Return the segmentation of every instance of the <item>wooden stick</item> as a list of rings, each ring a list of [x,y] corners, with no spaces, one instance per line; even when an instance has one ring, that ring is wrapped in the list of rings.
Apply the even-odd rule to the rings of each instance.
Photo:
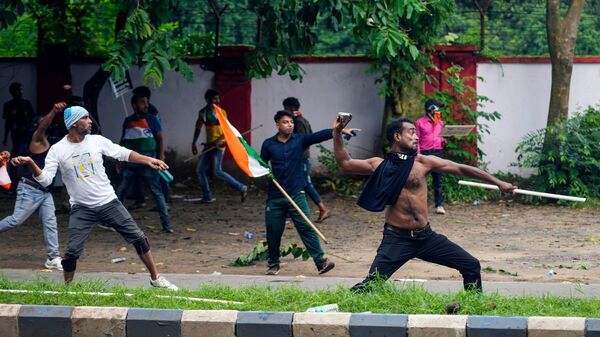
[[[210,151],[211,151],[217,147],[215,146],[213,146],[206,149],[199,154],[197,156],[199,158],[200,158],[205,154]],[[263,124],[261,124],[256,127],[246,131],[240,134],[243,136],[263,126]],[[186,163],[192,160],[197,157],[196,156],[197,155],[192,155],[192,156],[185,159],[184,162],[185,163]]]
[[[515,189],[514,193],[526,195],[558,199],[563,200],[582,202],[586,202],[586,198],[576,197],[557,194],[548,193],[519,189]],[[462,185],[476,187],[499,190],[498,186],[494,185],[474,182],[469,181],[459,180],[458,184]]]
[[[328,243],[328,241],[324,236],[318,229],[311,221],[303,212],[299,207],[291,198],[276,180],[271,176],[271,180],[275,185],[290,202],[295,209],[299,212],[302,217],[312,228],[321,239],[326,243]]]

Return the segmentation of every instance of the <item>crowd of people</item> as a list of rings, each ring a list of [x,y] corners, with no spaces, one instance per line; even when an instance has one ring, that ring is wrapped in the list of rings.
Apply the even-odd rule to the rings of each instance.
[[[175,230],[170,220],[168,202],[170,191],[168,183],[160,174],[169,168],[164,159],[164,140],[159,112],[150,102],[151,91],[146,87],[135,88],[131,101],[132,113],[123,122],[120,144],[92,132],[94,121],[80,101],[57,102],[45,116],[35,117],[31,104],[24,99],[21,85],[14,83],[9,87],[14,99],[4,105],[5,143],[10,132],[13,142],[11,165],[25,169],[18,178],[14,211],[0,222],[0,232],[16,227],[37,211],[42,221],[47,249],[46,268],[63,270],[65,282],[70,283],[73,279],[77,264],[92,230],[98,225],[114,230],[133,246],[150,273],[151,286],[176,290],[176,286],[158,273],[146,234],[140,229],[124,205],[127,198],[132,195],[138,205],[144,203],[143,189],[147,186],[154,197],[164,233],[169,234]],[[359,129],[346,128],[344,119],[336,118],[332,127],[314,132],[305,116],[299,111],[300,103],[297,98],[289,97],[283,100],[283,108],[274,115],[276,134],[263,142],[260,153],[262,160],[270,165],[273,176],[287,194],[270,182],[265,210],[266,237],[269,250],[266,275],[277,275],[280,270],[280,244],[287,217],[291,219],[319,274],[326,273],[335,267],[335,262],[325,256],[319,238],[309,222],[310,214],[306,194],[319,208],[318,223],[325,220],[331,215],[310,179],[311,164],[309,146],[333,139],[335,160],[343,172],[370,176],[358,200],[358,206],[375,212],[386,211],[383,238],[374,261],[364,281],[353,287],[354,291],[363,291],[370,282],[377,278],[387,279],[406,262],[415,257],[457,269],[463,276],[466,289],[482,290],[479,261],[444,236],[434,232],[428,218],[427,195],[427,176],[433,174],[436,212],[443,214],[440,174],[444,173],[468,176],[495,184],[504,192],[510,192],[516,187],[477,168],[442,159],[443,140],[440,135],[443,124],[439,118],[440,103],[430,100],[425,103],[426,115],[415,123],[405,118],[394,121],[387,127],[387,139],[392,149],[384,158],[352,159],[346,150],[342,136],[352,137]],[[205,94],[206,106],[199,111],[193,135],[192,153],[201,157],[198,172],[203,204],[216,201],[208,182],[207,173],[212,164],[218,177],[238,192],[243,203],[248,194],[248,187],[224,171],[221,164],[227,144],[214,107],[220,104],[220,93],[210,88]],[[70,208],[67,246],[64,256],[60,258],[54,202],[51,193],[52,184],[58,172],[69,195]],[[121,180],[115,191],[105,171],[104,156],[117,159]],[[62,122],[67,133],[55,142],[51,142],[48,130],[58,114],[63,114]],[[199,152],[197,144],[203,126],[207,132],[203,151]]]

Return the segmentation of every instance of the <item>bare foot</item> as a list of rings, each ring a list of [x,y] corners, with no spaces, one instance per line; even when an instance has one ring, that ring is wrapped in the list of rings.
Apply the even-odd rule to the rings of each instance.
[[[325,220],[330,217],[330,213],[328,209],[324,209],[319,211],[319,216],[317,220],[316,219],[316,223],[321,223]]]

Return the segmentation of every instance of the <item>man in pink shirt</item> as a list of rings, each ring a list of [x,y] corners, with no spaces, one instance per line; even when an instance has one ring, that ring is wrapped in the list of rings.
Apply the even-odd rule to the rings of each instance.
[[[425,101],[425,115],[417,120],[415,124],[418,141],[418,152],[424,155],[434,155],[443,158],[443,149],[445,141],[440,135],[444,126],[443,122],[440,118],[440,107],[443,105],[432,99]],[[433,180],[435,207],[437,214],[446,214],[445,210],[443,206],[442,181],[442,174],[432,171],[431,173]]]

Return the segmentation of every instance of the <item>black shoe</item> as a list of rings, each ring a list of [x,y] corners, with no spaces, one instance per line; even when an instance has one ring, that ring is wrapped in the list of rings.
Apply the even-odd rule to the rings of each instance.
[[[318,272],[319,274],[323,274],[331,270],[335,267],[335,263],[326,258],[323,258],[321,261],[320,266],[316,267],[318,268]]]
[[[280,265],[278,264],[274,265],[270,265],[265,273],[265,275],[276,275],[279,273],[280,269]]]
[[[163,232],[169,234],[175,233],[173,232],[175,231],[171,228],[163,228]]]

